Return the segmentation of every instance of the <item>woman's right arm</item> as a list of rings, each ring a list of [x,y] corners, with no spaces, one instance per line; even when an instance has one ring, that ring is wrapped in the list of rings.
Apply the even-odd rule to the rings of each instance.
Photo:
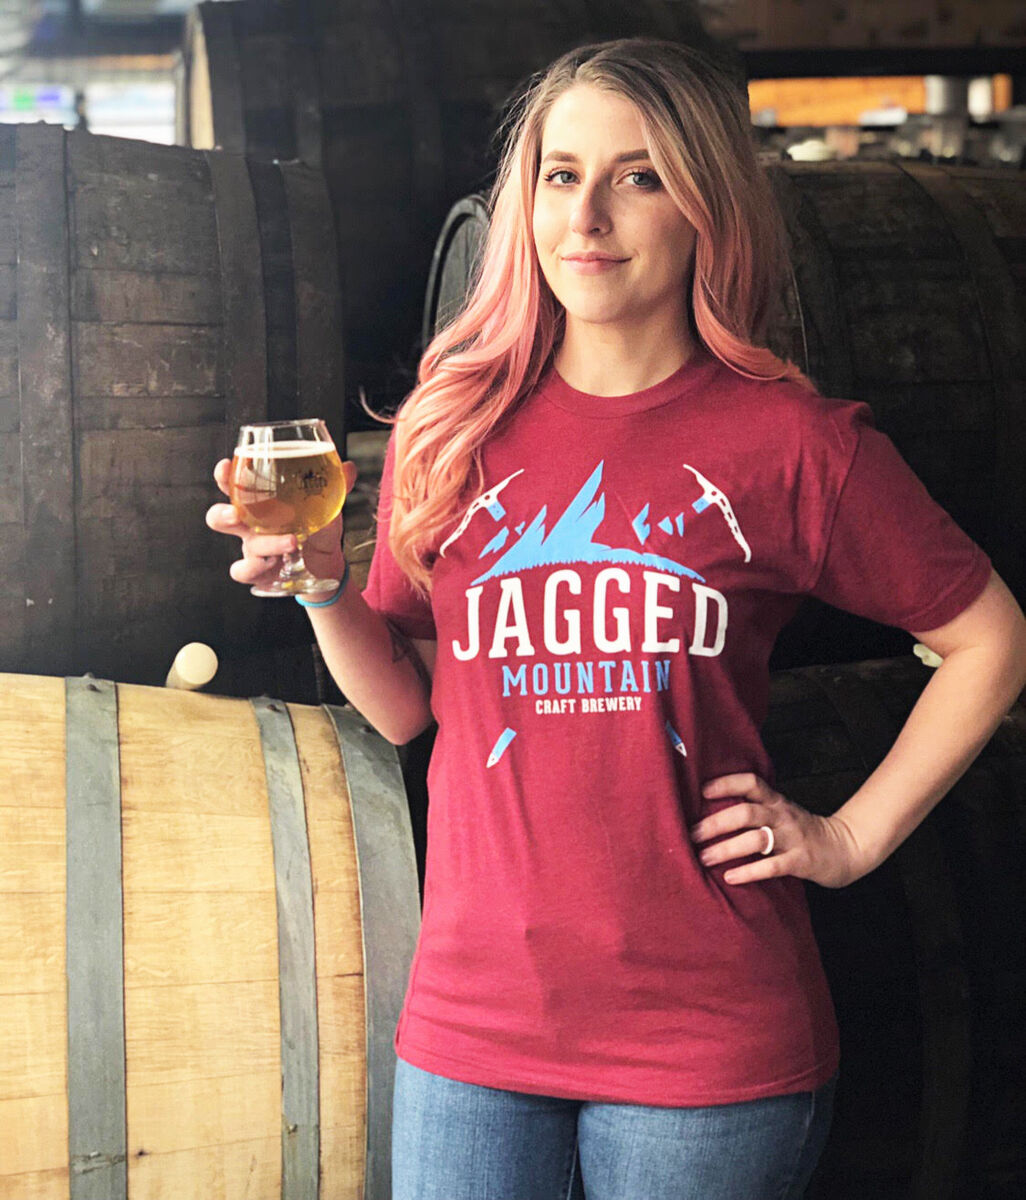
[[[365,602],[358,588],[349,583],[336,603],[324,609],[306,609],[329,671],[348,701],[389,741],[398,745],[410,741],[431,724],[430,697],[436,642],[405,637]],[[282,554],[296,547],[293,535],[260,535],[237,521],[231,504],[214,504],[206,514],[207,525],[219,532],[240,537],[244,556],[230,565],[231,578],[248,585],[272,581],[280,569]],[[312,572],[320,577],[339,578],[345,565],[342,553],[342,517],[307,539],[303,553]],[[219,461],[213,475],[222,492],[228,494],[229,459]],[[349,491],[357,475],[354,463],[343,464]]]
[[[430,693],[437,643],[432,640],[408,639],[366,603],[359,590],[349,584],[335,604],[323,609],[306,608],[328,670],[349,702],[390,742],[400,746],[410,741],[430,725],[433,719],[430,707]]]

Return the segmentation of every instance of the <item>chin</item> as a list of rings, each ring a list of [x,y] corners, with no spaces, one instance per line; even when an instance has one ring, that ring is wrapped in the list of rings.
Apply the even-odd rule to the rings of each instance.
[[[617,288],[600,294],[582,295],[578,292],[557,297],[569,313],[581,319],[603,320],[626,315],[637,310],[640,306],[639,301]]]
[[[567,310],[567,316],[580,325],[587,325],[600,326],[627,323],[629,319],[628,314],[622,311],[597,313]]]

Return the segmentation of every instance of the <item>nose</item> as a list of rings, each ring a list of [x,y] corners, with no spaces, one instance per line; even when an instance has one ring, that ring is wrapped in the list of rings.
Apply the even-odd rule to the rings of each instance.
[[[608,230],[609,224],[608,208],[604,201],[597,185],[581,186],[571,212],[570,227],[573,232],[585,236]]]

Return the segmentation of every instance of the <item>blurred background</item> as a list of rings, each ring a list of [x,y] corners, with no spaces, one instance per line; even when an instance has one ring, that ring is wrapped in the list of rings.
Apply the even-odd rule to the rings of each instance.
[[[882,157],[939,158],[973,164],[1000,163],[1021,168],[1026,140],[1026,8],[1014,0],[700,0],[695,4],[709,33],[736,44],[746,68],[753,123],[768,154],[827,158]],[[43,121],[168,144],[176,142],[175,95],[182,82],[183,38],[190,0],[0,0],[0,120]],[[278,8],[309,12],[317,7],[300,0],[282,0]],[[337,9],[365,10],[369,5],[338,3]]]

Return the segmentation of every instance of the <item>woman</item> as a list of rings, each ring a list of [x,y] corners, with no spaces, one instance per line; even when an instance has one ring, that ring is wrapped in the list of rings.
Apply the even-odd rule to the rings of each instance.
[[[839,1058],[833,1011],[808,919],[802,880],[839,888],[870,872],[910,833],[977,755],[1026,680],[1026,621],[986,556],[931,499],[861,402],[823,398],[797,368],[759,345],[782,283],[782,225],[753,151],[745,99],[715,64],[685,46],[632,38],[573,50],[533,82],[514,117],[492,198],[493,218],[478,280],[463,313],[429,345],[388,447],[370,583],[307,608],[326,661],[344,694],[391,742],[406,743],[437,718],[439,730],[429,774],[428,855],[422,928],[397,1035],[392,1158],[396,1199],[556,1200],[584,1187],[589,1200],[753,1200],[801,1196],[826,1137]],[[944,658],[888,757],[833,817],[816,817],[778,793],[758,731],[767,707],[769,650],[805,593],[906,629]],[[207,520],[244,541],[231,575],[244,584],[271,579],[292,539],[252,535],[220,504]],[[339,522],[307,543],[310,568],[326,576],[344,570]]]

